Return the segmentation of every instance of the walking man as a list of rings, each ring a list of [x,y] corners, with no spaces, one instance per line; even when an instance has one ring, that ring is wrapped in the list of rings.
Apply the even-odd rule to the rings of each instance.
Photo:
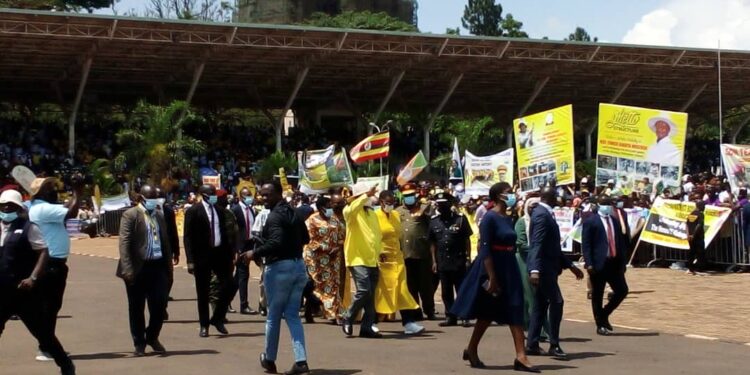
[[[373,330],[376,314],[374,300],[374,294],[379,278],[378,262],[382,249],[382,239],[378,219],[372,207],[372,199],[376,192],[376,186],[369,189],[365,187],[354,185],[353,190],[353,195],[349,204],[344,210],[344,214],[346,225],[346,237],[344,247],[345,263],[355,282],[356,292],[351,305],[345,313],[342,328],[347,337],[353,335],[353,323],[360,311],[364,309],[360,330],[360,337],[369,338],[378,338],[382,337],[380,333]]]
[[[57,338],[45,312],[43,303],[45,296],[37,284],[45,269],[49,256],[47,246],[38,226],[30,222],[26,216],[21,194],[14,190],[6,190],[0,196],[0,337],[7,321],[12,315],[17,315],[60,368],[63,375],[75,375],[75,367]]]
[[[528,256],[527,267],[529,271],[529,281],[535,289],[535,301],[532,311],[526,350],[528,355],[541,355],[539,344],[540,335],[545,316],[549,317],[550,330],[549,335],[550,346],[549,355],[562,359],[567,358],[567,354],[561,349],[559,335],[563,312],[563,305],[564,301],[558,283],[558,275],[566,268],[571,270],[578,280],[583,279],[583,273],[562,253],[559,228],[553,216],[553,208],[556,203],[556,191],[551,188],[546,188],[542,193],[540,202],[532,213],[529,234],[530,247]]]
[[[166,350],[159,340],[166,310],[171,270],[173,261],[169,231],[163,213],[158,208],[159,203],[156,189],[148,184],[141,187],[138,204],[124,213],[121,220],[119,235],[119,250],[120,256],[116,273],[125,283],[128,300],[130,329],[135,349],[133,354],[137,357],[144,357],[146,345],[151,346],[155,353],[165,353]],[[148,301],[149,317],[148,329],[145,325],[144,308]]]
[[[625,277],[629,238],[623,228],[622,223],[618,218],[610,196],[601,196],[599,202],[598,215],[591,215],[582,222],[582,251],[588,273],[591,281],[592,297],[591,301],[593,314],[597,327],[597,335],[608,335],[614,330],[609,321],[610,316],[626,297],[628,293],[628,288]],[[606,306],[602,307],[606,283],[612,288],[613,294]]]
[[[233,205],[231,209],[235,216],[237,221],[239,232],[239,238],[238,251],[240,256],[244,253],[253,249],[253,237],[252,230],[255,218],[255,211],[253,207],[254,198],[248,188],[244,188],[240,191],[239,202]],[[238,286],[240,301],[240,314],[258,314],[250,306],[248,300],[249,263],[245,262],[236,262],[235,281]]]
[[[208,337],[209,325],[213,325],[217,331],[223,334],[229,334],[224,324],[232,290],[232,275],[233,249],[229,246],[228,236],[225,232],[225,217],[215,205],[218,200],[215,187],[211,185],[202,185],[199,189],[201,200],[187,210],[185,215],[184,236],[185,253],[188,261],[188,272],[194,275],[195,280],[200,327],[199,337]],[[219,282],[219,296],[213,316],[209,319],[209,299],[211,272],[215,274]]]

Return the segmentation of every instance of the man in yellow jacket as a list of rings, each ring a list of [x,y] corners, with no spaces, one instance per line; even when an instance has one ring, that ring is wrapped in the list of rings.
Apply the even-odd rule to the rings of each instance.
[[[382,237],[377,216],[372,207],[372,198],[376,192],[376,186],[366,190],[360,186],[354,185],[353,194],[348,205],[343,211],[346,224],[346,237],[344,247],[345,263],[355,282],[356,292],[351,305],[344,314],[343,331],[348,336],[353,335],[353,321],[362,309],[364,310],[360,331],[360,337],[371,338],[381,338],[380,334],[372,329],[376,315],[374,300],[374,294],[379,278],[378,262],[382,249]]]

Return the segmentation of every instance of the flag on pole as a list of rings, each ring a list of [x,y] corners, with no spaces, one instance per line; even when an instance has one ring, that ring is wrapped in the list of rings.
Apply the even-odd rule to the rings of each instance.
[[[451,160],[451,165],[449,171],[449,179],[452,181],[458,180],[463,181],[463,169],[458,145],[457,138],[454,138],[454,146],[452,155]]]
[[[421,150],[409,161],[409,163],[402,169],[397,178],[397,182],[400,187],[404,185],[415,178],[425,169],[427,165],[427,161],[424,156]]]
[[[389,139],[390,141],[389,131],[385,131],[370,136],[358,143],[355,147],[351,149],[350,154],[351,158],[354,163],[360,164],[367,161],[388,157],[389,153]]]

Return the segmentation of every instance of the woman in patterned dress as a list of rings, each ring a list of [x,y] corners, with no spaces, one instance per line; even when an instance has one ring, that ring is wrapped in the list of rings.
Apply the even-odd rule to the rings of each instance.
[[[339,320],[345,306],[342,302],[344,289],[344,260],[343,247],[345,235],[345,225],[334,213],[333,207],[337,200],[341,200],[341,196],[322,196],[316,202],[317,212],[310,216],[306,222],[310,238],[310,242],[304,247],[304,260],[309,274],[314,284],[314,294],[323,304],[322,314],[323,318],[335,323]]]

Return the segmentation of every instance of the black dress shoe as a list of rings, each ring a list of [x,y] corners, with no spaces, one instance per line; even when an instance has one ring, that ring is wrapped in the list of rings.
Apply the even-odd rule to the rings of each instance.
[[[382,334],[371,331],[361,331],[359,335],[359,337],[363,338],[367,338],[374,339],[382,338]]]
[[[267,316],[267,309],[265,308],[260,308],[259,311],[260,315],[264,317]]]
[[[211,323],[216,329],[218,332],[224,335],[228,334],[228,331],[225,326],[223,322],[218,322],[216,321]]]
[[[538,368],[531,366],[527,366],[522,363],[517,359],[514,362],[514,370],[517,371],[524,372],[537,373],[541,373],[541,372]]]
[[[548,354],[553,357],[557,359],[567,359],[567,355],[558,344],[550,347]]]
[[[261,353],[260,356],[260,361],[261,367],[265,369],[267,373],[269,373],[273,374],[277,373],[277,369],[274,361],[273,361],[266,359],[266,357],[265,353]]]
[[[598,326],[596,332],[597,334],[603,336],[608,336],[610,333],[610,331],[606,328],[602,326]]]
[[[462,320],[462,327],[468,328],[473,326],[472,325],[472,324],[470,320]]]
[[[209,327],[201,327],[200,329],[199,336],[203,338],[209,337],[208,328]]]
[[[544,354],[543,353],[540,347],[538,346],[534,347],[527,347],[525,350],[526,355],[533,356],[541,356]]]
[[[136,357],[143,357],[146,355],[145,350],[145,345],[136,345],[135,348],[133,355]]]
[[[342,328],[342,330],[346,336],[350,336],[349,337],[353,335],[353,325],[349,322],[345,320],[344,320],[341,326]]]
[[[614,330],[607,317],[601,322],[601,326],[605,328],[611,332],[615,331]]]
[[[241,309],[240,313],[244,315],[256,315],[259,313],[248,306],[246,306]]]
[[[429,321],[434,321],[438,319],[434,313],[431,313],[426,315],[426,319]]]
[[[147,345],[151,346],[154,352],[161,354],[163,354],[167,351],[165,347],[160,343],[158,339],[153,339],[155,340],[151,340],[147,341]]]
[[[285,372],[285,375],[303,375],[310,374],[310,371],[307,362],[298,362],[294,364],[290,370]]]
[[[229,304],[227,311],[229,313],[237,313],[237,311],[233,309],[234,308],[230,305]]]
[[[441,327],[451,327],[459,325],[456,319],[448,319],[444,321],[439,323],[438,325]]]

